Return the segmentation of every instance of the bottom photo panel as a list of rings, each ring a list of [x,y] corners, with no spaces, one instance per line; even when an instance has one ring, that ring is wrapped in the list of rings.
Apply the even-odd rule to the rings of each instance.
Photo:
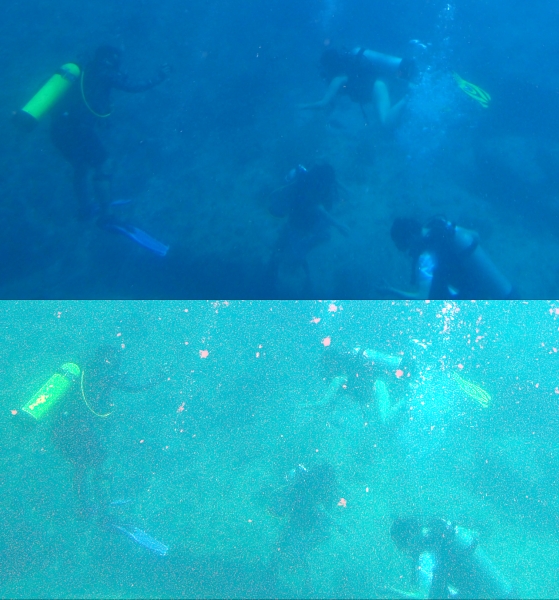
[[[2,443],[0,558],[0,598],[558,598],[559,586],[559,302],[549,301],[205,301],[37,301],[0,303]]]

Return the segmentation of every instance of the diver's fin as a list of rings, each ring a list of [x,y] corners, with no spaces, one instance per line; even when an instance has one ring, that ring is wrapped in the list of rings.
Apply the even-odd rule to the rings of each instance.
[[[455,72],[453,72],[453,76],[458,86],[462,91],[473,99],[477,101],[483,108],[488,108],[491,97],[489,93],[477,86],[467,81],[462,78]]]
[[[142,246],[161,257],[165,257],[170,247],[160,242],[144,231],[130,224],[122,223],[111,221],[107,221],[102,225],[106,228],[121,233]]]
[[[166,555],[169,549],[169,547],[155,539],[145,532],[135,527],[131,528],[133,531],[129,531],[126,527],[114,524],[111,526],[120,531],[138,544],[145,547],[149,550],[162,556]]]

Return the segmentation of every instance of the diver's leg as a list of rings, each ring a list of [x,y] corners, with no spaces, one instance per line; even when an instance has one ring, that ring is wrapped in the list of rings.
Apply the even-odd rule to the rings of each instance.
[[[404,399],[393,405],[386,384],[380,379],[375,381],[374,386],[374,394],[379,420],[384,425],[390,424],[396,416],[400,413],[404,406]]]
[[[111,167],[108,160],[108,154],[95,130],[87,128],[84,133],[85,154],[89,164],[93,171],[93,198],[92,215],[98,214],[102,218],[107,216],[111,201]]]
[[[289,232],[287,226],[284,226],[280,233],[276,242],[266,269],[266,281],[271,291],[275,292],[278,282],[279,272],[284,259],[285,254],[289,244]]]
[[[91,199],[89,193],[89,172],[92,165],[87,153],[87,144],[83,134],[83,128],[78,120],[65,115],[53,120],[51,124],[51,139],[54,145],[63,157],[73,166],[73,185],[74,195],[77,202],[77,212],[79,220],[87,220],[90,216]]]
[[[101,168],[95,168],[93,176],[93,193],[95,204],[95,209],[98,213],[101,219],[108,217],[111,200],[111,177]]]
[[[386,127],[391,127],[396,124],[401,114],[406,101],[405,97],[393,106],[392,106],[388,88],[384,81],[380,80],[377,80],[374,85],[373,94],[376,108],[381,124]]]
[[[273,257],[274,277],[273,283],[276,294],[285,297],[306,297],[311,295],[310,274],[306,258],[307,251],[305,240],[298,231],[294,230],[287,223],[280,237]]]
[[[88,189],[89,171],[87,164],[83,163],[78,163],[74,168],[73,182],[74,194],[78,204],[78,218],[81,220],[87,220],[91,215],[91,202]]]
[[[302,267],[305,278],[304,280],[303,289],[302,293],[305,298],[313,298],[313,289],[310,269],[306,255],[302,261]]]
[[[91,474],[89,469],[83,465],[79,465],[75,467],[74,476],[74,490],[76,494],[78,502],[78,507],[77,511],[79,519],[87,519],[91,517],[93,513],[93,504],[91,500]]]
[[[478,545],[472,554],[464,560],[463,570],[463,576],[475,582],[474,586],[479,588],[476,593],[475,597],[489,597],[506,599],[519,597],[518,592],[491,560],[482,547]]]
[[[100,465],[92,469],[92,496],[96,506],[104,507],[110,505],[110,478],[103,470]]]

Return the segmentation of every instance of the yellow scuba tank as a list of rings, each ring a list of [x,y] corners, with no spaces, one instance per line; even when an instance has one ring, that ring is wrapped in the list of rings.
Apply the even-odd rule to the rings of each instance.
[[[61,366],[60,370],[52,375],[21,409],[32,417],[37,421],[43,420],[47,415],[52,413],[53,409],[58,405],[70,389],[75,381],[79,378],[81,371],[78,365],[71,363],[66,363]]]
[[[14,121],[18,127],[25,131],[31,131],[38,123],[65,95],[79,77],[81,72],[79,66],[73,63],[68,63],[61,66],[59,70],[48,80],[23,108],[14,114]]]

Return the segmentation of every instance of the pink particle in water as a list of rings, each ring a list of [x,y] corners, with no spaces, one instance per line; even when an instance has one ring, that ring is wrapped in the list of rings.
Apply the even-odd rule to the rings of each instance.
[[[185,402],[183,402],[177,409],[177,413],[183,412],[185,409]]]
[[[209,351],[207,350],[200,350],[199,352],[200,358],[202,358],[204,359],[208,357],[209,353]]]
[[[398,378],[401,378],[404,374],[403,370],[399,369],[398,368],[395,372],[395,376]]]
[[[328,311],[331,312],[337,312],[338,308],[335,304],[331,303],[328,308]]]
[[[318,324],[321,320],[320,318],[316,317],[315,317],[309,322],[316,324]]]
[[[330,346],[331,342],[331,338],[329,337],[327,337],[323,339],[321,343],[326,347]]]
[[[459,364],[457,365],[458,369],[462,370],[464,367],[464,365],[463,364]]]

